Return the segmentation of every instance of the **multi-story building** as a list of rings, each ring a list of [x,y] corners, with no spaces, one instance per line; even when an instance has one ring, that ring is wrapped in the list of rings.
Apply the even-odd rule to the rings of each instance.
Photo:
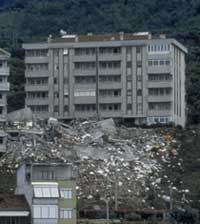
[[[10,87],[8,82],[9,70],[8,61],[10,57],[10,54],[6,51],[0,48],[0,153],[4,153],[6,151],[6,147],[7,135],[5,131],[6,118],[7,112],[7,94],[9,90],[9,86]]]
[[[25,195],[27,201],[31,209],[32,219],[32,224],[63,224],[67,223],[72,224],[76,224],[76,182],[75,180],[77,171],[72,164],[53,162],[50,163],[47,162],[43,163],[26,163],[19,167],[17,171],[17,181],[16,194],[21,194]]]
[[[107,118],[111,117],[115,118],[134,119],[137,124],[142,124],[167,123],[172,122],[184,126],[186,121],[185,114],[185,56],[187,49],[181,44],[173,39],[168,39],[163,35],[156,38],[147,33],[126,34],[121,32],[117,34],[107,34],[97,35],[89,34],[84,36],[70,35],[65,35],[60,38],[54,39],[50,36],[47,42],[43,43],[29,43],[23,45],[26,53],[25,64],[26,62],[26,104],[35,114],[45,118],[52,116],[63,119],[72,118],[86,118],[96,116],[103,118]]]

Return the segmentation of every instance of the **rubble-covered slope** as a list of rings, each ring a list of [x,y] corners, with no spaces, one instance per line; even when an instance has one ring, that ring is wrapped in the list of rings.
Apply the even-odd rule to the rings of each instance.
[[[200,161],[199,143],[200,132],[198,127],[186,130],[182,130],[174,128],[157,128],[151,129],[116,127],[112,119],[103,121],[89,121],[81,122],[75,121],[68,125],[57,122],[53,122],[44,128],[36,126],[30,130],[21,130],[19,136],[14,138],[9,137],[9,150],[0,160],[0,166],[7,170],[8,173],[14,173],[18,166],[25,160],[39,161],[52,160],[59,160],[65,162],[70,161],[79,164],[79,173],[77,181],[77,193],[79,205],[83,208],[90,208],[96,205],[100,206],[105,204],[104,199],[109,197],[111,207],[119,208],[169,208],[170,198],[173,198],[172,206],[179,206],[182,204],[189,204],[197,207],[199,202],[197,197],[200,192],[199,185],[200,175],[199,171]],[[12,191],[14,187],[10,184],[6,189]],[[3,191],[2,183],[0,191]]]

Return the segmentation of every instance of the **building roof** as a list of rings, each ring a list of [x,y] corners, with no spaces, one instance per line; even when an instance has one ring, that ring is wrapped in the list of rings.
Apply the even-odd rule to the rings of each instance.
[[[86,42],[107,41],[111,41],[130,40],[144,40],[151,39],[151,34],[147,32],[133,33],[127,33],[119,32],[121,33],[105,34],[93,34],[89,33],[88,35],[63,35],[62,37],[53,39],[50,39],[50,42],[54,43],[61,42]]]
[[[90,43],[90,46],[95,45],[101,44],[104,43],[107,47],[107,43],[109,45],[112,41],[112,45],[119,46],[123,42],[124,46],[128,46],[134,43],[136,45],[146,44],[149,42],[153,43],[157,41],[164,41],[167,43],[173,44],[183,51],[183,52],[187,53],[187,49],[180,43],[174,39],[172,38],[167,38],[163,33],[159,36],[153,36],[148,32],[130,33],[118,32],[120,33],[106,34],[95,34],[89,33],[86,35],[77,35],[75,34],[71,35],[65,34],[60,37],[56,38],[53,38],[52,35],[49,36],[47,41],[42,43],[27,43],[23,44],[23,48],[28,50],[31,49],[44,49],[51,48],[70,47],[68,46],[73,47],[77,46],[79,47],[86,46],[84,45]]]
[[[0,211],[29,211],[30,209],[28,204],[24,196],[25,195],[16,195],[6,196],[0,195]]]

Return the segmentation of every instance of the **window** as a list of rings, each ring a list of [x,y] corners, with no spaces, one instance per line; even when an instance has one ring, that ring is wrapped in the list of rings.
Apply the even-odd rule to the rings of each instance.
[[[60,218],[63,219],[72,219],[72,214],[73,212],[71,208],[61,208],[60,211]]]
[[[37,219],[45,218],[50,219],[48,218],[54,219],[58,218],[58,207],[54,205],[33,205],[33,218],[39,218]]]
[[[0,95],[0,99],[4,98],[3,97],[1,92]]]
[[[127,110],[132,110],[132,104],[127,104]]]
[[[79,97],[82,96],[80,97],[85,96],[96,96],[96,91],[94,90],[89,90],[91,91],[87,90],[89,91],[82,90],[84,91],[75,91],[74,94],[75,97]]]
[[[142,96],[142,90],[137,90],[137,96]]]
[[[64,108],[64,112],[68,112],[69,110],[69,109],[68,105],[65,105]]]
[[[59,107],[60,106],[56,105],[54,107],[54,112],[59,112]]]
[[[164,43],[161,43],[157,44],[152,44],[148,45],[147,51],[149,52],[147,53],[154,54],[158,54],[169,53],[170,51],[170,44]]]
[[[54,78],[54,84],[57,84],[58,82],[58,80],[55,76]]]
[[[155,60],[149,60],[148,63],[149,66],[169,66],[170,64],[170,60],[169,59],[161,60],[153,59]]]
[[[130,61],[128,61],[126,66],[128,67],[126,68],[131,68],[132,66],[132,62]]]
[[[51,183],[32,183],[33,185],[34,192],[34,196],[37,198],[58,198],[59,196],[58,188],[58,184],[56,183],[52,184],[54,183],[49,184]]]
[[[94,112],[96,109],[96,105],[94,104],[76,104],[75,106],[75,110],[76,112],[80,112],[87,111],[88,112],[89,111]]]
[[[136,47],[136,52],[137,54],[141,53],[141,48],[140,47]]]
[[[45,180],[53,180],[55,178],[54,173],[54,171],[52,170],[44,170],[39,173],[41,175],[40,179]]]
[[[61,198],[70,199],[72,199],[72,189],[70,188],[60,188],[60,192]]]
[[[0,144],[3,144],[3,137],[0,137]]]

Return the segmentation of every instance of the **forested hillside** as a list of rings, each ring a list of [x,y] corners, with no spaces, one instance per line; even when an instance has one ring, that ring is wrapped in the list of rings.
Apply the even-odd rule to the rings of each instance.
[[[176,38],[189,48],[189,53],[187,59],[187,93],[188,111],[190,122],[200,122],[200,115],[199,111],[200,107],[200,68],[198,64],[200,60],[200,0],[169,0],[171,1],[162,0],[71,0],[0,0],[0,46],[9,50],[13,56],[11,60],[11,93],[9,99],[9,110],[23,106],[24,69],[23,60],[23,51],[21,48],[21,43],[29,41],[37,41],[42,39],[46,39],[49,34],[58,35],[61,28],[69,33],[84,33],[91,32],[95,33],[116,32],[122,31],[126,32],[149,31],[153,33],[165,33],[170,37]]]

